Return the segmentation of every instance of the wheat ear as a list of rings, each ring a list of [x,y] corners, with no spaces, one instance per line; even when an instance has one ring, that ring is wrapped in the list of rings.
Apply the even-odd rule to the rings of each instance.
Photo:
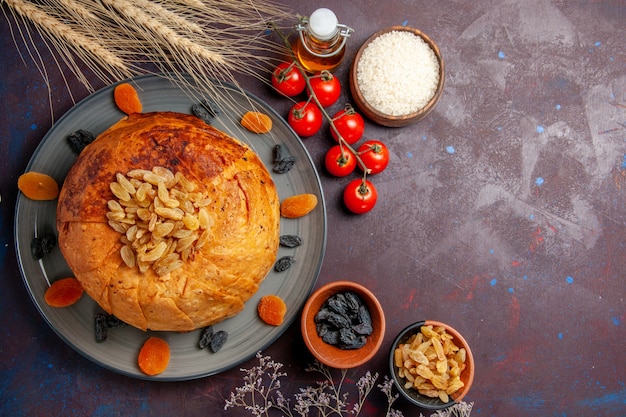
[[[119,70],[123,73],[130,73],[128,67],[117,56],[93,39],[85,36],[59,20],[42,11],[36,5],[19,0],[1,0],[6,3],[23,18],[28,19],[40,29],[44,33],[52,38],[57,37],[61,39],[69,45],[73,45],[76,50],[82,49],[106,63],[110,66]]]
[[[177,33],[169,27],[154,19],[138,8],[123,0],[102,0],[102,3],[115,9],[124,16],[132,21],[137,22],[139,27],[147,28],[150,37],[157,35],[169,50],[180,50],[190,55],[206,60],[215,64],[227,66],[228,64],[222,55],[206,48]]]
[[[98,18],[84,7],[83,5],[79,4],[74,0],[55,0],[60,5],[66,10],[72,10],[78,16],[85,20],[87,22],[92,21],[96,21]]]
[[[187,32],[191,32],[199,34],[203,34],[203,29],[198,25],[183,17],[167,9],[154,1],[146,0],[133,0],[137,8],[145,10],[155,19],[157,19],[164,24],[167,22],[178,28]]]

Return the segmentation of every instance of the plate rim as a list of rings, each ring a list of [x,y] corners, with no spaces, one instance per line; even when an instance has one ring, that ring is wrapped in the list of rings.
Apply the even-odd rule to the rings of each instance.
[[[149,376],[139,372],[135,373],[118,368],[95,357],[74,345],[64,332],[56,327],[36,299],[26,275],[25,267],[22,260],[24,256],[19,247],[20,240],[18,226],[18,216],[22,203],[26,198],[19,190],[15,205],[13,235],[16,258],[21,277],[28,294],[40,315],[48,325],[67,346],[91,362],[103,368],[118,374],[141,380],[158,381],[183,381],[203,378],[215,375],[234,368],[250,359],[276,342],[293,323],[299,322],[297,313],[284,323],[268,341],[247,354],[242,356],[233,363],[218,367],[214,370],[181,376],[165,376],[159,375]],[[289,130],[302,149],[314,175],[314,181],[317,185],[320,199],[318,206],[321,211],[321,236],[320,255],[316,265],[310,287],[306,290],[302,304],[296,308],[300,311],[316,286],[324,261],[327,243],[327,231],[328,223],[326,205],[320,176],[312,157],[300,138],[279,113],[261,98],[245,89],[230,82],[219,80],[210,80],[213,84],[219,87],[233,90],[256,105],[261,106],[282,122],[285,128]],[[83,98],[66,111],[60,118],[56,120],[39,142],[31,156],[24,172],[28,172],[36,162],[46,143],[55,134],[55,128],[91,101],[108,91],[112,92],[116,85],[123,83],[134,83],[149,79],[157,78],[171,84],[185,95],[179,79],[171,79],[164,72],[155,74],[145,74],[132,77],[107,85]],[[185,82],[190,82],[193,87],[194,82],[189,76],[185,76]],[[266,166],[269,172],[273,175],[271,168]],[[174,333],[172,332],[152,332],[156,333]],[[146,335],[150,334],[149,330]]]

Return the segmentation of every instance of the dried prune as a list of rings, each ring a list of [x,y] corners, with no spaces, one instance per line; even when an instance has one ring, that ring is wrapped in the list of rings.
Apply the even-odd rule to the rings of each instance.
[[[340,336],[340,342],[344,345],[349,345],[354,343],[357,339],[357,335],[349,328],[342,328],[339,330]]]
[[[337,345],[339,342],[340,337],[339,336],[339,331],[333,330],[335,331],[328,331],[322,336],[322,340],[326,343],[333,345]]]
[[[339,347],[342,349],[357,349],[361,347],[365,344],[366,340],[364,336],[356,334],[352,329],[348,328],[344,328],[339,330]]]
[[[322,307],[316,314],[313,320],[317,323],[325,322],[327,320],[329,313],[330,315],[330,311],[327,307]]]
[[[322,337],[329,331],[329,327],[327,324],[323,323],[317,323],[316,325],[316,329],[318,336]]]
[[[213,101],[208,99],[204,99],[197,103],[192,106],[192,113],[206,123],[211,124],[212,120],[220,114],[220,109],[218,105]]]
[[[214,334],[213,328],[212,326],[208,326],[204,328],[203,328],[198,342],[198,346],[200,349],[204,349],[208,347],[212,338]]]
[[[278,144],[273,147],[273,162],[276,163],[282,161],[284,153],[283,145]]]
[[[31,253],[36,260],[40,260],[41,259],[52,251],[57,244],[57,240],[55,235],[51,233],[45,233],[38,237],[34,237],[31,243]]]
[[[358,323],[360,324],[353,325],[352,328],[357,334],[364,335],[368,335],[372,333],[373,332],[373,328],[371,324],[372,323]]]
[[[352,292],[345,292],[344,295],[345,302],[347,303],[349,309],[354,312],[358,312],[359,308],[362,304],[360,297],[356,294]]]
[[[213,335],[210,340],[209,345],[209,349],[214,353],[218,352],[223,346],[226,342],[228,338],[228,334],[226,331],[222,330],[213,334]]]
[[[111,329],[116,328],[122,326],[127,326],[127,323],[126,323],[115,316],[112,314],[110,314],[106,316],[106,324],[107,328]]]
[[[273,160],[274,164],[273,171],[280,174],[285,173],[292,169],[297,159],[291,155],[288,150],[284,145],[276,144],[273,149]]]
[[[84,149],[88,145],[95,140],[95,136],[90,132],[86,130],[81,129],[75,132],[74,132],[67,137],[68,142],[71,148],[76,154],[80,154]]]
[[[108,330],[116,328],[122,326],[126,326],[127,324],[112,314],[99,313],[95,313],[94,317],[95,329],[95,334],[96,342],[101,343],[107,340],[108,334]]]
[[[324,303],[320,309],[316,314],[314,319],[318,335],[327,343],[334,345],[342,349],[357,349],[365,345],[367,340],[366,336],[370,335],[373,331],[371,317],[367,308],[356,294],[348,292],[331,295]]]
[[[295,258],[292,256],[284,256],[282,257],[276,261],[274,268],[276,272],[282,272],[286,270],[292,266],[295,262]]]
[[[336,313],[331,311],[328,316],[327,321],[329,324],[338,329],[345,328],[349,328],[351,325],[349,318],[341,314]]]
[[[107,315],[102,313],[97,313],[94,315],[95,335],[95,339],[97,343],[101,343],[105,342],[108,336]]]
[[[285,160],[276,163],[273,167],[274,172],[279,174],[283,174],[291,170],[293,167],[295,163],[295,158],[291,158],[293,159]]]
[[[296,235],[284,235],[280,236],[279,241],[280,245],[284,247],[293,248],[300,246],[303,242],[302,238]]]
[[[330,309],[336,313],[344,316],[348,319],[348,307],[342,294],[337,294],[336,296],[328,299],[327,304]]]
[[[372,324],[371,317],[369,311],[365,305],[361,305],[358,310],[358,315],[357,319],[358,323],[367,324],[371,325]]]

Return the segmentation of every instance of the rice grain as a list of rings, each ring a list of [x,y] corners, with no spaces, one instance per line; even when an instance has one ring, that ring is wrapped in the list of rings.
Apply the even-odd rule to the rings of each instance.
[[[404,116],[418,111],[428,104],[431,98],[435,95],[439,79],[439,63],[437,57],[431,47],[418,35],[405,31],[392,31],[376,37],[364,50],[358,63],[357,72],[357,81],[363,97],[372,107],[385,114],[393,116]]]

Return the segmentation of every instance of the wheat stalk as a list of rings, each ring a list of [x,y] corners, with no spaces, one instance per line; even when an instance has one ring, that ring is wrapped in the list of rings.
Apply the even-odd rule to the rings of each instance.
[[[223,57],[218,53],[211,51],[186,37],[182,36],[172,29],[158,20],[152,17],[138,7],[126,0],[102,0],[103,4],[110,6],[116,9],[127,21],[136,22],[138,30],[145,33],[144,37],[148,39],[152,36],[158,39],[157,43],[166,45],[170,48],[191,56],[221,65],[227,64]]]
[[[123,61],[100,44],[94,39],[85,36],[68,25],[44,12],[34,5],[21,0],[1,0],[6,3],[17,13],[22,17],[27,19],[37,26],[41,33],[47,34],[52,39],[61,41],[76,52],[80,52],[81,49],[92,55],[101,62],[112,68],[116,68],[124,73],[130,73],[129,69]]]
[[[86,22],[93,21],[97,20],[97,17],[87,9],[81,6],[80,4],[73,0],[58,0],[58,4],[62,6],[66,10],[71,10],[75,11],[77,17],[81,18]]]
[[[168,9],[162,5],[154,1],[146,0],[134,0],[134,4],[139,8],[147,11],[152,18],[157,19],[164,24],[171,24],[184,32],[191,32],[202,35],[203,34],[203,30],[201,26],[187,18],[183,15]]]
[[[42,0],[35,3],[27,0],[0,0],[0,5],[7,4],[11,13],[2,8],[7,21],[11,24],[11,16],[17,27],[10,31],[19,50],[19,39],[48,84],[47,63],[37,49],[37,42],[27,22],[32,23],[45,45],[52,53],[55,65],[63,72],[64,64],[91,92],[93,90],[78,61],[82,61],[104,83],[109,84],[132,76],[155,72],[154,68],[187,89],[190,94],[197,96],[215,93],[213,81],[217,79],[237,84],[237,76],[241,74],[260,78],[266,82],[268,65],[286,54],[285,44],[273,42],[266,34],[269,21],[276,26],[282,21],[296,21],[296,15],[266,0]],[[193,83],[189,83],[186,73],[191,76]]]

